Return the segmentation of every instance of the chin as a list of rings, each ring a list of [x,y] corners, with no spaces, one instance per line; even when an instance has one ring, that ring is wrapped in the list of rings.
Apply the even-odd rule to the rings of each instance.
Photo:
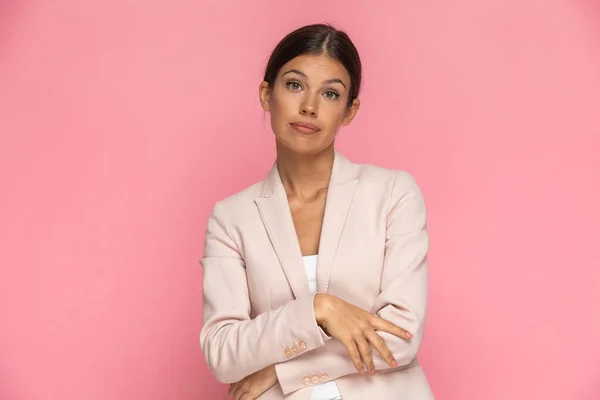
[[[277,140],[281,146],[293,152],[298,154],[311,155],[317,154],[321,152],[327,148],[331,144],[326,144],[319,141],[315,141],[299,140],[295,138],[287,138],[283,140],[281,138],[277,138]]]

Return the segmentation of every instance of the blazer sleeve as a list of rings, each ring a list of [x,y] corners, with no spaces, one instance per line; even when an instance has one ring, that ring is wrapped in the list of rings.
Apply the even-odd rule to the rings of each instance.
[[[203,324],[200,334],[200,345],[210,369],[218,380],[224,383],[233,383],[267,366],[285,361],[323,345],[327,337],[317,324],[314,313],[314,295],[294,300],[276,309],[259,315],[252,319],[250,317],[251,306],[247,284],[245,263],[230,233],[226,220],[227,208],[221,201],[215,204],[207,223],[203,258],[199,261],[203,268],[203,293],[202,316]],[[295,352],[289,351],[294,346]]]
[[[422,192],[412,176],[406,172],[397,171],[391,192],[387,219],[385,252],[380,294],[376,299],[372,311],[377,315],[406,329],[415,336],[410,340],[402,339],[383,331],[378,331],[398,363],[398,369],[405,368],[415,359],[422,340],[426,312],[428,289],[428,275],[427,254],[429,246],[429,239],[426,227],[426,210]],[[325,372],[332,379],[357,372],[344,346],[338,340],[330,340],[322,347],[294,359],[276,365],[277,377],[285,395],[306,386],[303,382],[303,377]],[[372,349],[375,370],[393,370],[374,348]]]

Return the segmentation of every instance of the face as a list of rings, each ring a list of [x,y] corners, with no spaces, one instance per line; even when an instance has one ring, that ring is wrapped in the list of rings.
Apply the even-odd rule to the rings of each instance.
[[[279,145],[298,153],[313,154],[332,146],[340,126],[349,125],[359,108],[359,100],[355,99],[348,107],[350,76],[342,64],[324,55],[301,55],[291,60],[281,68],[272,86],[263,81],[258,89],[262,108],[270,112],[271,126]]]

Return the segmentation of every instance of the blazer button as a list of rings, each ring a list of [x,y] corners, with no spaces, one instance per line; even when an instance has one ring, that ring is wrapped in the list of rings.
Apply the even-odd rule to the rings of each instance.
[[[319,383],[320,379],[321,378],[317,375],[313,375],[311,378],[311,382],[317,384],[315,383]]]
[[[305,385],[307,385],[311,383],[311,378],[307,376],[306,376],[302,379],[302,383]]]
[[[286,357],[290,357],[292,356],[292,352],[290,348],[286,347],[284,351],[284,353]]]
[[[304,341],[300,341],[299,340],[298,345],[301,350],[305,350],[306,348],[306,343]]]
[[[293,354],[297,354],[299,350],[298,346],[294,345],[291,348],[291,350]]]
[[[322,374],[320,378],[322,382],[324,382],[328,381],[329,377],[328,374]]]

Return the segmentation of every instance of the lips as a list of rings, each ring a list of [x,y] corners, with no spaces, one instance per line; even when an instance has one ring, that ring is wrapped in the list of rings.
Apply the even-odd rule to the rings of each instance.
[[[313,124],[301,122],[295,122],[290,124],[294,129],[302,133],[315,133],[321,130],[319,127]]]

